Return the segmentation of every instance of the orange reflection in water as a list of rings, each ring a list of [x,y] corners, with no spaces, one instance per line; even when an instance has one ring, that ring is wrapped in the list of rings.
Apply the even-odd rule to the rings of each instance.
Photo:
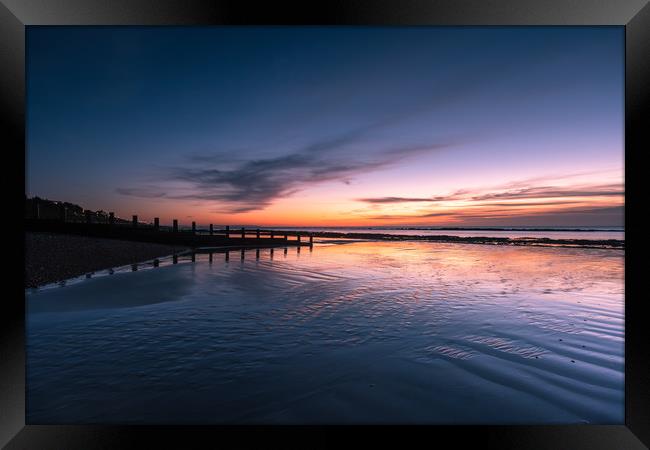
[[[492,245],[427,243],[419,242],[359,242],[347,244],[329,244],[325,243],[314,250],[315,255],[308,263],[311,270],[352,278],[376,279],[378,283],[385,283],[392,279],[397,287],[407,290],[419,290],[426,287],[438,291],[447,287],[453,292],[465,290],[468,295],[478,290],[507,294],[526,293],[528,298],[540,296],[546,300],[564,300],[570,294],[580,294],[581,302],[588,302],[590,298],[597,297],[599,305],[610,307],[622,312],[624,288],[624,250]]]

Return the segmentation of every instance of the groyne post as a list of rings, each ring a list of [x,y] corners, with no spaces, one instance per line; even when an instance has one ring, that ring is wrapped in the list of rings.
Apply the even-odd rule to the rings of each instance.
[[[312,246],[313,246],[313,235],[310,234],[309,239],[309,245]]]
[[[297,234],[297,243],[300,244],[301,242],[301,238],[300,234]]]
[[[33,215],[35,219],[40,219],[40,206],[39,201],[35,198],[33,198],[32,201]]]
[[[92,223],[91,222],[91,212],[90,210],[86,210],[85,213],[85,222],[88,224]]]
[[[241,229],[241,238],[244,239],[245,237],[245,229],[243,226]]]
[[[115,220],[114,212],[109,212],[109,224],[112,225],[114,224]]]
[[[225,230],[226,234],[226,238],[229,238],[230,230],[230,229],[229,225],[226,225]]]
[[[214,231],[213,228],[213,224],[209,224],[209,232],[210,236],[212,236]]]
[[[136,228],[138,223],[138,217],[137,215],[133,215],[132,218],[132,224],[133,228]]]
[[[196,222],[194,221],[192,221],[192,234],[196,234]]]
[[[160,218],[156,217],[154,219],[154,229],[155,231],[159,231],[159,219]]]
[[[256,239],[260,239],[260,230],[259,227],[256,231]]]
[[[177,219],[173,219],[173,232],[176,233],[178,232],[178,221]]]
[[[59,204],[59,215],[60,219],[62,222],[66,222],[67,218],[67,209],[63,204]]]

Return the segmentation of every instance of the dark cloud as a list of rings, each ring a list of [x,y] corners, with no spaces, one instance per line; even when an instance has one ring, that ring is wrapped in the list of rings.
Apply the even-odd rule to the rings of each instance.
[[[372,204],[384,204],[418,202],[440,202],[456,200],[470,200],[475,201],[500,200],[537,199],[565,197],[624,196],[624,188],[617,184],[608,184],[583,187],[569,187],[565,188],[549,186],[522,187],[517,189],[511,189],[479,195],[468,196],[468,190],[460,190],[448,195],[444,195],[428,197],[407,197],[391,196],[355,199],[359,201]],[[570,201],[545,202],[514,203],[484,203],[484,205],[501,206],[524,206],[547,205],[555,205],[571,203]]]
[[[621,185],[613,184],[604,185],[590,186],[586,188],[580,188],[572,187],[562,188],[550,186],[546,186],[528,187],[524,188],[474,196],[471,199],[476,201],[500,199],[499,200],[510,199],[537,198],[572,197],[614,196],[620,196],[624,195],[624,190]]]
[[[444,213],[432,213],[421,215],[389,215],[391,214],[372,216],[366,218],[369,219],[374,219],[378,220],[389,219],[411,219],[425,217],[435,217],[454,216],[458,213],[450,212],[446,212]]]
[[[154,187],[140,187],[138,188],[117,188],[116,192],[122,195],[128,196],[132,196],[146,198],[162,198],[167,196],[166,192],[161,192],[158,188]]]
[[[467,192],[466,190],[459,190],[449,195],[426,197],[400,197],[394,196],[365,198],[355,199],[358,201],[373,204],[384,204],[418,202],[436,202],[452,200],[464,199]]]
[[[482,203],[478,206],[486,206],[509,207],[518,207],[541,206],[549,206],[566,205],[570,204],[583,203],[580,201],[549,201],[527,202],[495,203]]]
[[[230,158],[226,164],[219,163],[225,159],[203,158],[201,166],[190,165],[171,168],[164,175],[165,182],[173,182],[176,187],[171,194],[155,187],[117,188],[119,194],[149,198],[163,197],[173,199],[213,201],[223,206],[221,212],[241,213],[265,208],[277,199],[289,196],[311,184],[336,180],[349,184],[352,177],[364,173],[389,167],[406,158],[435,151],[452,145],[452,143],[440,143],[399,147],[376,152],[372,155],[338,151],[361,136],[376,125],[372,125],[311,144],[295,152],[279,156],[234,162]],[[192,159],[196,163],[196,154]]]
[[[378,198],[366,198],[356,199],[359,201],[369,203],[395,203],[416,202],[432,202],[431,198],[420,198],[398,197],[380,197]]]
[[[550,211],[527,212],[526,214],[513,214],[514,210],[501,208],[478,210],[473,208],[469,211],[461,210],[410,215],[382,215],[367,218],[371,219],[383,219],[408,220],[437,217],[447,217],[455,222],[459,222],[469,225],[481,225],[485,224],[514,226],[519,225],[576,226],[622,226],[624,219],[624,206],[611,206],[590,208],[570,207],[558,210]]]

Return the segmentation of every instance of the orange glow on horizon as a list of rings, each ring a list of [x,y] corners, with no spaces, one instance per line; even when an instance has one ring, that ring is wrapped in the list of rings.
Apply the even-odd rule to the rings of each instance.
[[[178,219],[181,225],[188,225],[193,221],[200,225],[256,225],[268,227],[294,226],[299,227],[402,226],[488,226],[493,223],[505,225],[525,219],[532,225],[554,225],[552,217],[557,217],[559,222],[565,216],[580,214],[588,216],[591,212],[623,207],[625,203],[622,169],[610,169],[587,174],[582,173],[541,177],[464,188],[447,183],[414,184],[410,179],[395,181],[390,185],[374,183],[361,179],[351,186],[336,181],[312,186],[274,201],[266,207],[245,212],[233,213],[227,211],[237,204],[226,204],[204,200],[178,200],[167,198],[152,198],[147,201],[134,197],[125,197],[119,205],[114,206],[117,215],[128,219],[135,213],[142,221],[153,221],[153,217],[159,217],[162,224],[171,224],[172,219]]]

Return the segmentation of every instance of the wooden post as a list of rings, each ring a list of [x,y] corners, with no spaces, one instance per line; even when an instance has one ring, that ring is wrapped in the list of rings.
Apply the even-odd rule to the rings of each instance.
[[[271,248],[270,251],[270,258],[272,261],[274,254],[274,248]]]
[[[228,262],[229,260],[229,252],[230,251],[226,250],[225,255],[225,261]]]
[[[158,259],[154,259],[153,264],[154,267],[159,267],[159,261]]]
[[[245,252],[245,250],[243,249],[241,249],[241,260],[244,260]]]
[[[112,225],[114,224],[115,220],[114,212],[109,212],[109,224]]]
[[[195,253],[193,252],[192,251],[191,257],[191,261],[194,263],[196,261],[195,257]]]
[[[313,246],[313,235],[310,234],[309,239],[309,245],[312,246]]]
[[[137,215],[133,215],[132,218],[132,225],[135,229],[137,227],[138,221],[138,217]]]
[[[66,222],[67,218],[67,209],[64,205],[60,203],[59,206],[59,217],[62,222]]]
[[[245,239],[245,228],[242,227],[241,230],[241,238],[244,239]]]
[[[173,264],[177,264],[178,262],[178,257],[175,253],[173,256]]]
[[[273,239],[274,239],[274,231],[271,231],[270,234],[270,238]]]
[[[176,233],[178,232],[178,221],[177,219],[173,219],[173,232]]]
[[[196,234],[196,222],[194,221],[192,221],[192,233],[195,234]]]
[[[209,227],[209,233],[211,237],[213,234],[213,224],[210,224]]]
[[[226,238],[229,238],[230,230],[229,225],[226,225],[225,229],[226,231]]]
[[[159,219],[160,218],[156,217],[154,219],[154,229],[155,231],[159,231]]]
[[[286,256],[288,252],[288,248],[286,246],[284,249],[284,252],[283,252],[285,256]]]
[[[40,219],[40,205],[38,200],[34,198],[32,199],[33,215],[35,219]]]
[[[260,239],[260,230],[259,227],[256,231],[256,239]]]
[[[284,233],[284,240],[287,241],[288,239],[288,233]]]
[[[91,222],[91,211],[87,210],[85,212],[85,220],[87,224],[90,224]]]
[[[297,241],[299,245],[301,242],[301,238],[300,234],[297,234]]]
[[[209,263],[212,264],[213,260],[213,253],[211,252],[209,252]]]
[[[258,249],[260,248],[256,249],[256,259],[259,260],[260,254],[260,249]]]
[[[132,266],[131,267],[133,272],[137,271],[138,269],[138,265],[136,264],[132,264]]]

